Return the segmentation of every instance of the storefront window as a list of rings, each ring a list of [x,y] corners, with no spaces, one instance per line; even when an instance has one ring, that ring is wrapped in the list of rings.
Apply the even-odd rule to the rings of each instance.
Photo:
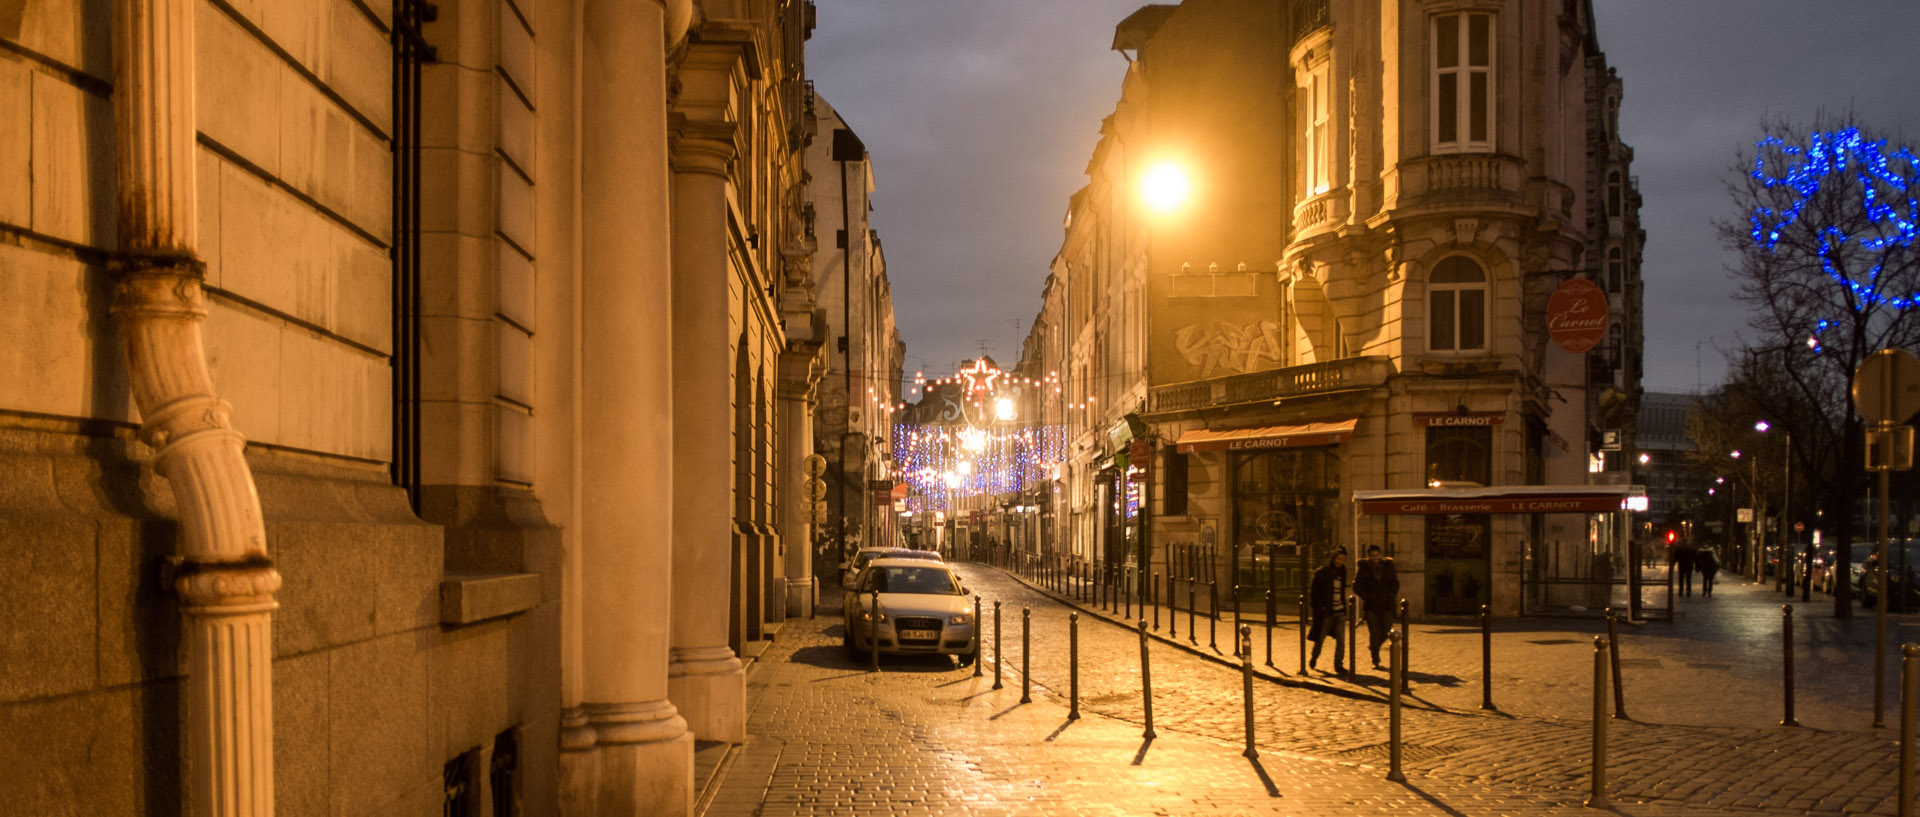
[[[1278,600],[1292,599],[1301,592],[1313,567],[1325,561],[1335,544],[1335,528],[1339,516],[1340,458],[1333,447],[1321,447],[1234,454],[1234,592],[1239,599],[1262,599],[1270,589]]]

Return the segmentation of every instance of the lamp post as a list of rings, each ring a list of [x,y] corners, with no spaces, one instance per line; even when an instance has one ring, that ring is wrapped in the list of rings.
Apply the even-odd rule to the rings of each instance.
[[[1794,542],[1791,533],[1790,501],[1791,491],[1791,432],[1783,429],[1783,471],[1781,525],[1782,544],[1780,548],[1781,554],[1780,566],[1776,571],[1776,592],[1785,587],[1785,575]],[[1769,432],[1770,424],[1765,420],[1760,420],[1753,425],[1756,431],[1763,434]],[[1760,580],[1759,568],[1756,566],[1756,581]]]

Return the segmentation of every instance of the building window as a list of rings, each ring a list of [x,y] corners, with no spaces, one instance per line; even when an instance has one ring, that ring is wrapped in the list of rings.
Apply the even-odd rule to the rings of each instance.
[[[1613,171],[1608,174],[1607,191],[1607,209],[1609,217],[1618,217],[1622,215],[1623,193],[1622,174],[1618,171]]]
[[[1332,166],[1332,153],[1330,121],[1331,93],[1328,82],[1330,60],[1324,60],[1309,68],[1306,95],[1307,107],[1305,139],[1306,151],[1305,171],[1306,179],[1306,191],[1309,196],[1326,192],[1331,188]]]
[[[1433,20],[1433,139],[1435,152],[1484,152],[1493,150],[1492,126],[1494,105],[1492,91],[1492,15],[1481,13],[1437,15]]]
[[[1439,262],[1429,277],[1428,295],[1429,305],[1429,351],[1458,351],[1481,350],[1486,349],[1486,275],[1476,262],[1463,256],[1451,256]]]
[[[1622,291],[1623,271],[1623,262],[1622,251],[1618,248],[1610,248],[1608,251],[1606,268],[1608,292],[1613,293],[1618,293]]]
[[[1488,427],[1447,427],[1434,426],[1426,428],[1426,454],[1428,487],[1480,487],[1490,484],[1492,472],[1491,462],[1492,430]]]

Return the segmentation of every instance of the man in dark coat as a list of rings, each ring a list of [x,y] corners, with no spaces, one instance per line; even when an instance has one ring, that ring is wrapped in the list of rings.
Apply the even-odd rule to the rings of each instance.
[[[1345,602],[1348,584],[1345,564],[1346,550],[1338,547],[1333,553],[1326,564],[1315,571],[1311,579],[1310,604],[1312,615],[1309,636],[1313,646],[1308,664],[1313,669],[1321,652],[1324,637],[1331,634],[1337,642],[1334,653],[1335,673],[1345,674],[1344,659],[1346,652],[1346,623]]]
[[[1695,565],[1701,576],[1702,596],[1711,597],[1713,592],[1715,577],[1719,569],[1718,559],[1714,551],[1710,548],[1698,550],[1694,557]]]
[[[1356,567],[1355,590],[1362,602],[1362,617],[1368,629],[1369,645],[1373,665],[1376,669],[1381,667],[1380,649],[1389,631],[1399,594],[1399,581],[1393,560],[1382,558],[1381,547],[1375,545],[1367,547],[1367,557]]]

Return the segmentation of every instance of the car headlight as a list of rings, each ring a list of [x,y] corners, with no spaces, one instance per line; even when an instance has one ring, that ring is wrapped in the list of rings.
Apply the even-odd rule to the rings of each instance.
[[[952,616],[950,620],[952,624],[959,625],[971,624],[973,620],[972,614],[967,612],[962,612]]]

